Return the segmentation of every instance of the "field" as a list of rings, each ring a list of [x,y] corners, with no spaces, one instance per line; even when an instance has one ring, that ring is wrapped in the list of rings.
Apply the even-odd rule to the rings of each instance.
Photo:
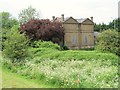
[[[43,48],[30,48],[30,50],[32,53],[32,57],[26,59],[24,63],[25,64],[18,64],[14,65],[10,63],[12,62],[7,62],[10,60],[4,60],[4,68],[6,68],[16,73],[26,77],[30,79],[36,79],[39,81],[43,81],[44,83],[44,85],[52,85],[52,87],[56,87],[63,88],[67,87],[72,88],[117,88],[118,86],[118,56],[115,55],[111,53],[102,53],[98,51],[92,50],[94,51],[76,50],[70,50],[62,51],[55,49],[50,48],[46,48],[42,47]]]

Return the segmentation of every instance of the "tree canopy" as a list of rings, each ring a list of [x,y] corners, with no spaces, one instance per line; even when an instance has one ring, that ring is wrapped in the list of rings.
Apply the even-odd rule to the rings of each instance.
[[[62,27],[62,23],[58,22],[51,22],[51,21],[47,19],[42,20],[36,19],[34,19],[29,21],[25,24],[21,25],[20,31],[23,32],[28,36],[29,36],[30,39],[34,40],[38,40],[51,41],[55,43],[61,44],[59,43],[62,42],[64,37],[64,32]]]
[[[116,18],[118,19],[115,19],[110,22],[109,23],[108,25],[104,23],[100,24],[96,24],[95,22],[94,29],[94,30],[100,32],[104,30],[112,29],[116,29],[115,30],[120,32],[119,26],[120,28],[119,24],[120,22],[120,18]]]
[[[2,20],[2,28],[6,28],[9,29],[13,27],[14,25],[18,25],[19,24],[17,20],[11,16],[9,12],[2,12],[1,11],[0,16],[2,16],[1,20],[2,18],[1,22]]]
[[[22,10],[19,14],[19,21],[22,25],[23,24],[27,22],[32,19],[39,18],[40,18],[40,16],[38,12],[37,13],[36,9],[31,6],[30,6],[26,9]]]
[[[28,56],[29,52],[28,54],[29,50],[28,52],[28,47],[29,39],[25,37],[25,35],[24,34],[20,34],[19,29],[18,31],[19,26],[17,25],[16,25],[12,27],[10,32],[9,30],[7,33],[7,38],[4,42],[4,47],[3,52],[5,55],[6,56],[11,59],[11,60],[13,63],[17,60],[18,61],[24,60],[24,58]]]

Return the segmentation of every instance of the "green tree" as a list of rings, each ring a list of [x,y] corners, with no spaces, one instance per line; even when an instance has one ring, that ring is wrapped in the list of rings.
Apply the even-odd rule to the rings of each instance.
[[[1,12],[0,15],[2,18],[1,17],[2,21],[1,19],[2,23],[2,28],[10,29],[11,28],[15,25],[18,25],[19,24],[17,20],[11,16],[9,12]]]
[[[101,23],[103,24],[97,24],[95,23],[94,27],[94,31],[96,31],[100,32],[104,30],[112,29],[116,29],[115,30],[120,32],[120,18],[116,18],[118,19],[115,19],[110,22],[108,23],[110,24]]]
[[[94,31],[100,32],[101,30],[101,24],[96,24],[95,22],[94,27]]]
[[[23,24],[27,22],[32,19],[39,18],[40,18],[40,16],[38,12],[37,13],[36,9],[32,8],[32,6],[30,6],[26,9],[22,10],[19,14],[19,21],[22,25]]]
[[[96,49],[101,51],[104,52],[108,52],[117,53],[115,54],[120,55],[120,50],[119,52],[120,45],[119,44],[120,38],[118,32],[115,30],[105,30],[107,31],[103,31],[97,38],[97,42]]]
[[[16,61],[20,61],[25,59],[23,58],[26,58],[29,54],[28,49],[28,45],[29,39],[25,37],[25,35],[24,34],[20,34],[19,29],[18,31],[18,26],[14,26],[7,34],[7,38],[4,43],[4,48],[3,52],[5,56],[6,56],[12,60],[12,64],[13,63]]]
[[[14,25],[18,25],[19,24],[17,20],[11,16],[9,12],[2,12],[0,13],[1,19],[0,18],[1,22],[2,29],[0,31],[2,35],[1,36],[1,41],[2,41],[0,45],[1,45],[2,49],[1,47],[2,51],[4,47],[4,41],[5,41],[7,37],[6,38],[6,33],[11,30],[11,29]]]
[[[110,22],[108,26],[109,26],[110,29],[114,29],[120,32],[120,18],[116,18],[118,19],[115,19],[111,22]]]
[[[101,31],[109,29],[109,25],[105,24],[106,23],[98,24],[95,23],[94,27],[94,31],[103,32]]]

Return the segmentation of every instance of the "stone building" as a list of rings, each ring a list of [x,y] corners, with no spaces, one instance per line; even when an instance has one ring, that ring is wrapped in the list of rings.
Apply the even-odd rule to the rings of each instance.
[[[89,18],[91,19],[87,18],[75,19],[72,17],[64,18],[64,17],[63,13],[61,19],[60,18],[56,18],[53,16],[54,21],[57,21],[62,22],[64,30],[65,35],[64,36],[64,46],[65,44],[68,48],[73,49],[88,48],[94,47],[94,26],[93,17]]]

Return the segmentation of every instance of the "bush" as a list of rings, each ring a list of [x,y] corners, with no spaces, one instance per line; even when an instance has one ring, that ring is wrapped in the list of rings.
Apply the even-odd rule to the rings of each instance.
[[[2,39],[1,46],[2,46],[1,50],[3,51],[4,47],[4,43],[7,38],[7,33],[11,32],[9,31],[11,30],[5,29],[3,27],[2,32]]]
[[[51,41],[55,43],[62,44],[63,42],[64,32],[62,27],[62,23],[56,22],[52,22],[47,19],[45,20],[40,20],[38,19],[34,20],[35,19],[31,20],[25,24],[21,25],[20,30],[22,32],[23,32],[28,36],[29,36],[30,39],[34,40],[38,40]]]
[[[38,40],[40,41],[34,41],[33,46],[33,47],[38,48],[48,48],[60,50],[60,46],[57,44],[55,44],[49,41],[42,41]]]
[[[96,49],[101,51],[104,52],[110,52],[114,53],[118,55],[120,55],[120,53],[118,49],[120,48],[119,42],[120,38],[118,32],[114,30],[105,30],[107,31],[103,31],[97,38],[97,42]]]
[[[23,59],[28,56],[29,52],[28,54],[28,45],[29,39],[24,36],[24,34],[20,34],[18,30],[18,26],[15,26],[11,29],[12,30],[7,33],[7,38],[4,43],[4,50],[3,51],[5,56],[6,56],[11,59],[13,63],[17,60],[17,61],[21,61]]]

